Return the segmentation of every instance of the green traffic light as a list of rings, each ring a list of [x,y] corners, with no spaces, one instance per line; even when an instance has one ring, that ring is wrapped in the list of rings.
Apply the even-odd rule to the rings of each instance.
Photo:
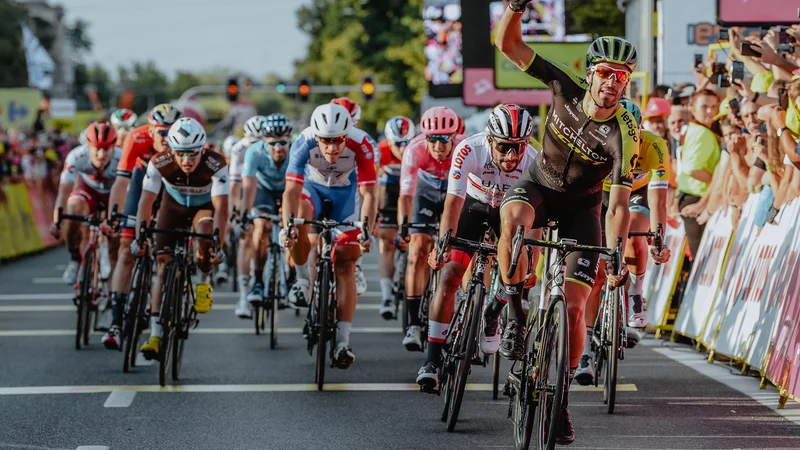
[[[281,93],[285,93],[286,89],[286,85],[282,83],[280,84],[278,84],[276,88],[277,92]]]

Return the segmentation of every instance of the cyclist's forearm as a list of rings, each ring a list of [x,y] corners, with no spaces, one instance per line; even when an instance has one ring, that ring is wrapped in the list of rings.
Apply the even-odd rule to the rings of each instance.
[[[461,211],[466,200],[452,194],[448,194],[445,200],[445,204],[441,219],[440,236],[444,234],[449,229],[453,229],[451,236],[456,236],[458,229],[458,223]]]
[[[360,193],[363,197],[363,202],[361,209],[359,220],[367,216],[369,224],[374,224],[377,213],[377,199],[375,193],[375,186],[360,186],[359,189]]]
[[[649,189],[648,194],[648,202],[651,206],[650,218],[651,224],[650,231],[652,232],[656,231],[659,224],[661,224],[662,228],[666,226],[668,197],[667,189]]]
[[[283,221],[285,226],[290,226],[289,221],[290,215],[298,216],[299,204],[303,186],[291,181],[287,181],[283,197],[282,206]]]
[[[134,228],[135,228],[136,237],[139,238],[140,228],[140,224],[144,221],[149,221],[153,206],[158,195],[149,191],[143,191],[138,206],[136,223]]]
[[[212,204],[214,207],[214,228],[219,230],[219,235],[223,240],[226,235],[229,213],[228,207],[229,199],[229,195],[220,195],[212,197]]]
[[[241,197],[240,210],[243,215],[250,211],[254,205],[257,189],[257,180],[253,177],[243,177],[242,188],[243,193]],[[231,203],[235,205],[238,197],[233,197]]]
[[[229,213],[232,217],[233,213],[233,209],[239,206],[239,200],[241,197],[242,187],[242,183],[238,181],[231,181],[230,188],[230,202],[229,200],[230,208]]]
[[[495,40],[497,48],[513,63],[521,69],[528,65],[535,55],[534,50],[529,47],[523,40],[521,26],[523,14],[515,12],[507,8],[498,26]]]
[[[410,222],[414,219],[409,215],[411,215],[413,202],[413,197],[406,195],[400,195],[398,202],[398,223],[403,223],[404,217],[409,216],[408,220]]]
[[[113,183],[109,197],[110,199],[108,207],[108,216],[110,217],[112,212],[116,206],[117,213],[122,213],[124,206],[126,194],[130,183],[130,178],[118,176]]]
[[[58,219],[58,209],[65,209],[68,198],[74,187],[74,183],[63,183],[63,182],[59,184],[58,194],[56,199],[55,206],[53,213],[53,222],[56,222]]]
[[[630,214],[626,201],[626,205],[614,205],[610,207],[606,216],[606,243],[607,247],[612,248],[616,245],[618,238],[622,238],[622,248],[624,249],[626,245],[629,228]]]

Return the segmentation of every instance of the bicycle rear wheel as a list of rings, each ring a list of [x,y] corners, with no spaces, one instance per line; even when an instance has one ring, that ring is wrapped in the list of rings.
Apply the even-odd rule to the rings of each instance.
[[[173,340],[174,345],[172,357],[173,357],[172,366],[172,380],[176,382],[179,378],[182,365],[182,359],[186,341],[188,338],[188,331],[190,322],[191,306],[190,300],[193,294],[189,292],[189,288],[185,280],[181,279],[181,284],[180,295],[174,315],[176,322],[174,326],[176,331]]]
[[[233,263],[229,265],[229,269],[232,273],[231,280],[232,288],[233,292],[238,292],[238,263],[237,265],[238,257],[238,241],[231,233],[230,242],[230,261]]]
[[[317,317],[319,326],[317,338],[315,383],[316,381],[319,392],[323,390],[326,361],[328,338],[329,316],[328,306],[329,298],[329,271],[328,263],[324,263],[319,266],[321,270],[317,272],[318,282],[317,280],[316,306],[312,303],[311,307],[316,307],[319,313]]]
[[[159,351],[159,382],[161,386],[166,386],[172,360],[173,342],[176,337],[177,316],[175,312],[181,299],[182,287],[180,276],[180,269],[175,261],[168,265],[167,276],[162,296],[162,304],[160,314],[160,318],[162,330],[162,336]]]
[[[607,310],[609,315],[608,326],[606,327],[607,337],[611,347],[608,347],[608,358],[604,381],[604,402],[607,403],[609,414],[613,414],[615,407],[617,380],[618,360],[619,362],[621,339],[620,340],[621,328],[620,322],[621,318],[620,309],[622,305],[620,291],[621,287],[612,291]]]
[[[124,347],[123,373],[128,373],[131,367],[135,367],[142,327],[140,321],[146,320],[145,313],[151,277],[151,262],[149,256],[145,256],[141,258],[138,258],[135,264],[129,291],[129,301],[126,307],[126,312],[125,319],[123,323],[124,329],[123,334],[125,342]]]
[[[82,346],[87,344],[85,338],[85,333],[89,326],[90,318],[91,288],[92,284],[95,254],[91,251],[87,251],[84,255],[82,267],[82,274],[79,288],[77,317],[75,341],[75,346],[76,350],[80,350]]]
[[[464,309],[465,314],[462,320],[463,331],[460,335],[460,348],[456,355],[454,388],[449,409],[448,431],[453,431],[457,421],[466,386],[467,379],[470,373],[473,358],[477,345],[479,324],[481,320],[481,304],[486,290],[479,283],[477,286],[473,285],[469,288],[466,305]]]
[[[537,450],[554,450],[556,443],[556,437],[560,421],[561,409],[567,374],[568,353],[568,331],[566,307],[563,299],[559,298],[552,302],[545,320],[537,365],[537,377],[532,394],[535,402],[538,398],[538,404],[533,415],[533,428],[530,432]]]

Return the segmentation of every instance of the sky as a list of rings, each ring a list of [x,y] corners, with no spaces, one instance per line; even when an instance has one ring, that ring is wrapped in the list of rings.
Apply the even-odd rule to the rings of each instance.
[[[116,74],[116,67],[136,61],[153,60],[159,68],[171,77],[179,70],[197,71],[219,67],[243,71],[258,79],[271,71],[288,78],[293,74],[293,61],[305,57],[309,37],[297,27],[295,12],[300,6],[311,4],[311,0],[144,0],[131,1],[109,0],[63,0],[56,2],[64,6],[68,23],[80,18],[90,23],[89,34],[93,43],[93,49],[86,59],[89,63],[97,62]]]

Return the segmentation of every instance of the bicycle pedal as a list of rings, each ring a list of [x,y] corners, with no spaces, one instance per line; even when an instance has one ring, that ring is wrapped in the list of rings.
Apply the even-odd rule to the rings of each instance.
[[[440,395],[440,391],[439,386],[430,387],[425,385],[419,385],[419,388],[420,392],[428,394],[433,394],[438,396]]]

